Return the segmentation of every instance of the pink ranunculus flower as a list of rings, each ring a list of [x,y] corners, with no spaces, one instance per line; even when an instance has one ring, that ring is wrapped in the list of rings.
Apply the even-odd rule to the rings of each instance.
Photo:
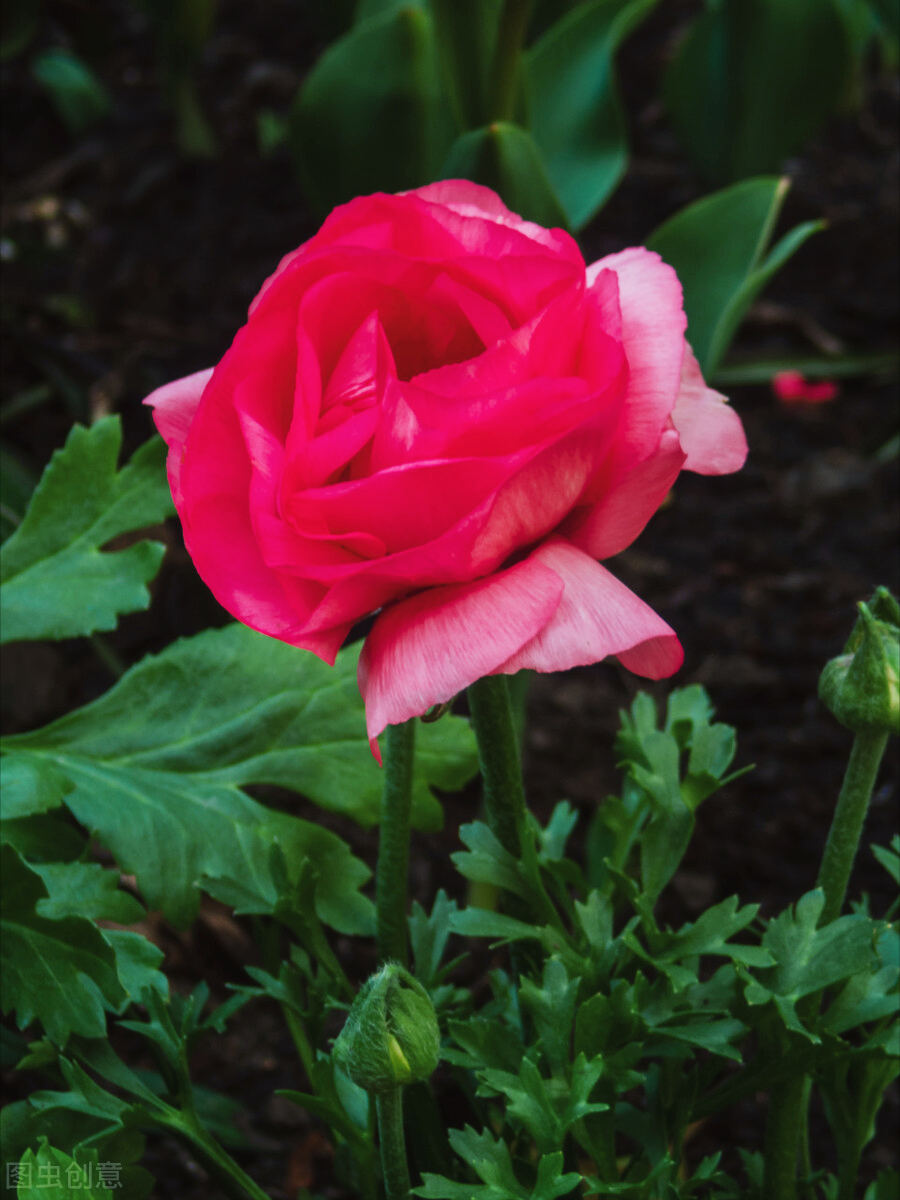
[[[719,394],[706,387],[686,339],[681,287],[673,270],[645,248],[624,249],[587,267],[573,238],[520,219],[492,191],[465,181],[445,181],[404,194],[360,197],[336,209],[313,238],[282,260],[251,306],[249,319],[218,366],[166,385],[147,398],[169,450],[168,475],[190,555],[217,599],[245,624],[332,661],[354,623],[378,612],[360,658],[359,677],[371,743],[386,726],[421,714],[487,674],[561,670],[614,656],[637,674],[660,679],[679,669],[683,654],[676,636],[661,618],[598,562],[627,548],[655,512],[682,468],[706,474],[732,473],[745,462],[746,443],[740,420]]]

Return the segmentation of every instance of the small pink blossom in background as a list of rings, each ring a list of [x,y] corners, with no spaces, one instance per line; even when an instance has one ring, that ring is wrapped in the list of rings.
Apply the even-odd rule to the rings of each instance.
[[[782,403],[789,405],[813,405],[830,401],[838,395],[839,389],[835,381],[825,380],[818,382],[808,382],[799,371],[788,370],[777,373],[772,379],[772,388],[775,395]]]
[[[613,655],[635,673],[658,679],[677,671],[683,656],[677,637],[660,617],[598,562],[628,547],[662,503],[681,469],[716,475],[739,470],[748,451],[741,422],[722,396],[706,386],[686,339],[681,287],[673,269],[646,248],[629,248],[586,266],[573,238],[520,219],[490,190],[465,181],[444,181],[405,194],[364,196],[336,209],[314,237],[283,260],[250,307],[249,319],[218,366],[159,388],[147,400],[169,448],[168,476],[193,562],[222,605],[245,624],[332,661],[350,630],[363,616],[378,613],[360,657],[359,678],[371,743],[386,726],[422,714],[487,674],[565,670]]]

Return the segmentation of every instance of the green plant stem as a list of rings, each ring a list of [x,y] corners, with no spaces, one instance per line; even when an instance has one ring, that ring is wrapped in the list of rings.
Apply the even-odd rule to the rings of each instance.
[[[405,966],[407,962],[407,892],[411,810],[415,747],[415,720],[400,725],[388,726],[385,737],[385,774],[382,801],[376,881],[376,941],[378,961],[393,960]]]
[[[268,1200],[267,1194],[251,1179],[211,1136],[196,1117],[191,1109],[181,1111],[173,1120],[158,1121],[157,1123],[171,1129],[190,1144],[209,1171],[227,1194],[235,1200]]]
[[[521,55],[530,16],[531,0],[504,0],[498,27],[496,46],[489,79],[489,116],[491,121],[511,121],[514,114]]]
[[[467,696],[477,744],[484,789],[484,801],[488,826],[506,850],[518,860],[522,857],[527,827],[527,816],[518,745],[506,677],[501,675],[483,677],[468,688]]]
[[[396,1087],[377,1096],[377,1109],[380,1151],[385,1192],[387,1200],[408,1200],[410,1184],[405,1145],[402,1110],[402,1087]]]
[[[825,926],[840,916],[868,805],[889,735],[879,732],[861,732],[856,734],[828,837],[817,881],[825,894],[825,902],[819,924]],[[766,1128],[764,1193],[769,1200],[796,1200],[798,1150],[805,1138],[809,1092],[805,1074],[799,1073],[771,1092]],[[815,1018],[821,996],[813,995],[805,998],[797,1010],[802,1021]]]
[[[889,734],[880,732],[864,732],[856,735],[829,833],[816,885],[825,891],[825,904],[819,924],[824,927],[840,915],[850,875],[857,850],[867,809]]]

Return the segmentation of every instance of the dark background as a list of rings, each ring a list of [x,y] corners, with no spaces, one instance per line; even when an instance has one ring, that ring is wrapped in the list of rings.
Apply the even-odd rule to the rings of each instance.
[[[316,230],[283,147],[262,158],[255,128],[260,108],[284,113],[320,47],[297,1],[224,2],[198,74],[200,96],[222,147],[208,162],[179,158],[159,86],[158,61],[143,17],[127,3],[51,3],[36,45],[0,71],[4,262],[2,292],[3,402],[43,383],[47,400],[4,425],[3,437],[22,463],[37,475],[74,421],[120,411],[130,451],[153,429],[140,400],[156,385],[218,361],[245,317],[247,305],[280,258]],[[836,401],[802,410],[781,406],[766,387],[734,388],[730,395],[747,428],[751,457],[742,473],[717,480],[683,474],[670,500],[633,547],[607,565],[676,628],[687,656],[676,684],[704,683],[723,720],[739,728],[738,764],[757,767],[704,805],[686,862],[664,900],[664,917],[679,922],[735,892],[770,916],[812,887],[851,740],[815,698],[818,673],[849,636],[857,603],[881,583],[898,592],[898,462],[879,462],[875,453],[899,429],[895,379],[844,380]],[[896,350],[898,306],[898,80],[871,69],[860,110],[837,116],[786,168],[793,182],[779,229],[819,216],[830,222],[778,275],[739,333],[736,349],[762,355]],[[676,37],[700,4],[666,0],[625,46],[618,61],[632,137],[632,162],[624,183],[580,239],[587,261],[643,240],[661,221],[707,190],[684,160],[658,99],[661,73]],[[611,745],[618,713],[642,684],[613,664],[538,679],[532,688],[526,762],[528,793],[540,817],[564,797],[588,814],[618,785]],[[295,1108],[269,1097],[274,1087],[298,1087],[286,1035],[264,1004],[239,1016],[231,1033],[199,1052],[197,1078],[242,1099],[254,1113],[251,1138],[277,1152],[249,1168],[278,1197],[305,1183],[337,1198],[321,1136]],[[2,708],[7,732],[37,726],[105,691],[113,679],[88,642],[13,645],[3,649]],[[125,618],[109,642],[125,663],[226,617],[195,577],[174,522],[163,534],[170,547],[149,612]],[[180,937],[151,918],[146,931],[165,947],[174,985],[188,987],[205,975],[219,993],[256,954],[246,927],[210,902],[197,928]],[[112,114],[79,140],[72,140],[27,69],[32,50],[54,44],[74,45],[92,64],[114,97]],[[892,890],[867,845],[888,842],[897,825],[898,742],[892,741],[871,808],[850,895],[870,892],[874,911],[884,911]],[[461,892],[446,855],[458,846],[457,825],[475,813],[476,792],[448,799],[446,831],[414,843],[414,889],[424,900],[439,886]],[[160,1178],[158,1197],[211,1198],[216,1193],[174,1143],[156,1143],[147,1164]],[[750,1102],[699,1131],[697,1154],[727,1146],[725,1166],[735,1167],[734,1145],[760,1146],[761,1107]],[[866,1176],[897,1159],[887,1137],[867,1152]],[[370,964],[357,946],[341,946],[353,976],[364,977]],[[372,849],[355,828],[332,821],[365,858]],[[896,1087],[883,1111],[885,1130],[897,1127]],[[818,1147],[828,1153],[828,1131],[817,1116]],[[652,688],[662,701],[671,683]]]

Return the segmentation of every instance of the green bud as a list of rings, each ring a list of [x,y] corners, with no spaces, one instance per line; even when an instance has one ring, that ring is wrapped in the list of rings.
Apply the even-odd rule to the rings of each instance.
[[[885,587],[879,587],[870,601],[858,605],[860,615],[842,654],[827,664],[820,678],[819,697],[843,725],[855,733],[868,732],[900,733],[900,692],[897,687],[900,676],[900,609],[896,600]]]
[[[424,987],[397,963],[387,963],[363,985],[355,999],[344,1026],[333,1047],[335,1061],[355,1083],[370,1092],[383,1093],[399,1086],[427,1079],[436,1068],[440,1055],[440,1033],[432,1001]]]

